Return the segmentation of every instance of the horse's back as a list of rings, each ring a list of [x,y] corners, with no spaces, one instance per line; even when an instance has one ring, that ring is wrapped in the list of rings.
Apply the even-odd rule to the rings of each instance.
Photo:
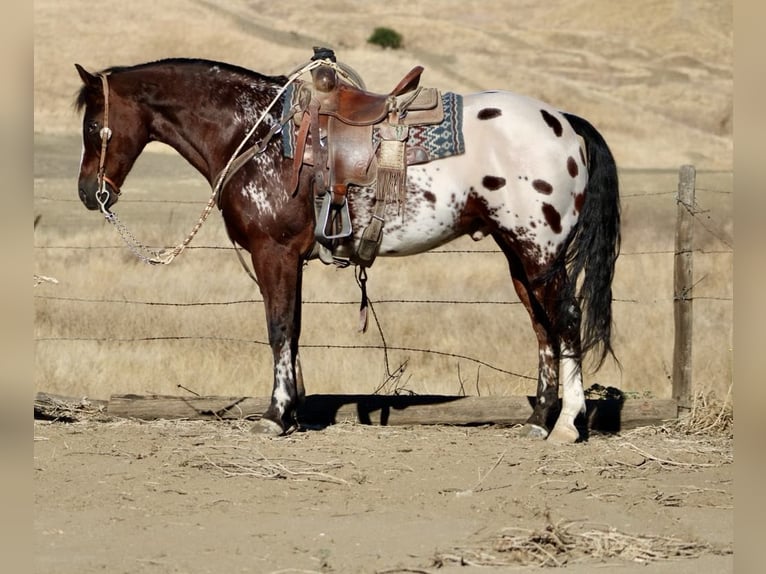
[[[470,138],[475,132],[478,138],[482,135],[495,136],[486,142],[491,145],[497,143],[498,139],[507,139],[510,146],[526,157],[537,154],[542,155],[559,155],[573,150],[579,155],[580,140],[561,110],[541,100],[513,92],[494,90],[464,95],[463,101],[463,114],[464,130]]]

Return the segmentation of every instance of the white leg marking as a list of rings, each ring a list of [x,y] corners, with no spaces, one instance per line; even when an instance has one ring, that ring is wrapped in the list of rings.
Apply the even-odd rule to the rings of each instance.
[[[280,416],[284,414],[287,406],[291,400],[290,388],[294,383],[292,368],[290,342],[286,341],[281,350],[275,368],[275,384],[273,394]]]
[[[291,349],[289,341],[286,341],[280,350],[275,366],[275,383],[273,393],[274,404],[277,410],[277,415],[281,420],[285,413],[287,407],[291,402],[291,394],[289,390],[294,383],[294,377],[291,365]],[[278,423],[268,419],[262,418],[253,425],[251,429],[252,433],[274,436],[280,435],[288,429],[283,429]]]
[[[585,411],[585,401],[582,383],[582,372],[580,363],[571,357],[571,351],[562,345],[561,374],[563,386],[562,408],[555,426],[548,439],[563,442],[574,442],[579,438],[579,434],[574,425],[574,421],[579,414]]]

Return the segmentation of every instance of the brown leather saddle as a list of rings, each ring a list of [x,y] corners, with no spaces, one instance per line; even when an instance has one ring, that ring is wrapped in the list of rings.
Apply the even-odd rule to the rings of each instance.
[[[434,88],[419,87],[423,66],[415,66],[387,95],[369,92],[344,78],[343,69],[335,65],[335,55],[329,50],[315,48],[315,58],[324,62],[312,70],[312,81],[300,84],[298,99],[298,113],[293,116],[297,131],[295,147],[292,189],[297,186],[302,168],[313,170],[314,192],[319,207],[315,230],[316,240],[330,250],[352,234],[347,195],[350,186],[374,187],[376,191],[372,219],[362,235],[362,243],[352,258],[366,266],[372,265],[380,242],[386,205],[395,202],[401,207],[406,197],[406,166],[429,160],[418,148],[407,145],[409,126],[437,124],[443,120],[444,112],[440,93]]]

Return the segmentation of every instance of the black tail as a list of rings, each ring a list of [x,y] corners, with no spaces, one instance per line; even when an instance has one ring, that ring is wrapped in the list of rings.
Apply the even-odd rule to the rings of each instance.
[[[582,352],[595,351],[595,370],[600,367],[608,354],[614,355],[611,345],[612,311],[612,283],[616,261],[620,248],[620,210],[617,168],[614,158],[601,134],[587,121],[577,116],[564,113],[575,132],[586,142],[589,175],[584,206],[581,212],[575,237],[570,244],[567,260],[572,289],[577,282],[579,275],[584,272],[580,290],[577,296],[582,310]]]

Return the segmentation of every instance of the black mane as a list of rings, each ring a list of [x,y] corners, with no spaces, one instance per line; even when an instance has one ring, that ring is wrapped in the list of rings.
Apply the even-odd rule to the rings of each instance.
[[[199,58],[167,58],[130,66],[114,66],[103,69],[97,74],[117,74],[130,71],[139,71],[168,65],[216,67],[235,75],[243,75],[256,80],[262,80],[282,85],[288,80],[285,76],[270,76],[233,64]],[[74,106],[76,111],[81,111],[87,105],[90,94],[88,86],[82,85],[76,96]]]

